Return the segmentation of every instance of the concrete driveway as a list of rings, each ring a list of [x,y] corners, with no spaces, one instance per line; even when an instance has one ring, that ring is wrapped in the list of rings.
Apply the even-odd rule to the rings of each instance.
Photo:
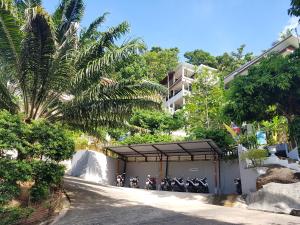
[[[293,225],[300,224],[300,218],[287,215],[282,215],[269,213],[238,208],[233,208],[210,205],[203,203],[205,201],[203,196],[198,194],[151,191],[136,189],[123,188],[111,186],[99,185],[81,180],[82,179],[71,177],[65,177],[65,187],[71,198],[71,207],[66,213],[58,217],[53,224],[58,225],[69,225],[86,224],[91,225],[102,224],[109,225],[113,224],[124,225],[136,225],[149,224],[153,225],[170,224],[174,225],[179,224],[185,224],[192,225],[196,224],[211,225],[228,225],[232,224],[255,225]]]

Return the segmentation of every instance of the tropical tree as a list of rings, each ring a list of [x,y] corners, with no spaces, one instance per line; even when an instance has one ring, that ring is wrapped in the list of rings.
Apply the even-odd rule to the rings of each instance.
[[[111,74],[114,69],[114,65],[132,55],[144,50],[144,43],[138,39],[127,39],[120,45],[120,38],[130,31],[127,21],[105,31],[99,29],[107,17],[107,12],[99,17],[86,28],[79,30],[81,20],[84,13],[84,7],[83,0],[62,0],[53,14],[49,15],[43,8],[40,0],[0,0],[0,109],[5,109],[13,113],[21,112],[25,114],[25,121],[29,123],[39,118],[44,118],[50,121],[61,121],[82,129],[92,131],[101,126],[116,126],[124,124],[134,108],[153,107],[159,106],[160,100],[159,93],[163,90],[159,85],[144,81],[138,82],[117,82],[111,79]]]
[[[187,115],[188,124],[191,130],[198,128],[206,129],[222,127],[224,117],[222,111],[226,103],[225,99],[224,90],[219,74],[215,71],[203,69],[200,74],[195,74],[195,81],[192,86],[192,91],[191,95],[187,99],[187,103],[185,107],[185,111]]]
[[[296,17],[300,16],[300,1],[298,0],[291,0],[290,8],[288,10],[288,14],[292,16],[296,16]]]
[[[248,75],[239,77],[233,81],[228,93],[229,103],[226,110],[229,115],[236,120],[241,121],[256,121],[267,120],[277,115],[283,116],[287,119],[290,129],[300,116],[300,91],[299,87],[300,77],[300,50],[296,49],[292,54],[285,56],[279,54],[275,54],[261,60],[259,64],[250,69]],[[293,136],[298,136],[297,134],[293,134]]]
[[[211,55],[211,54],[200,49],[196,49],[196,50],[188,52],[185,53],[184,56],[187,60],[187,62],[198,66],[202,64],[215,68],[217,67],[217,64],[216,57]]]

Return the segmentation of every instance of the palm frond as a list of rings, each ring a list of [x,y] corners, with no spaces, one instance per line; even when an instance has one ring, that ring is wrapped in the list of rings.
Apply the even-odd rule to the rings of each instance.
[[[52,21],[49,15],[40,7],[26,9],[26,23],[24,29],[25,36],[23,42],[21,56],[22,60],[20,81],[20,85],[23,92],[25,112],[28,117],[32,117],[38,109],[39,105],[47,96],[49,90],[48,88],[51,82],[51,69],[53,61],[53,56],[55,52],[55,40]]]
[[[129,24],[126,22],[124,22],[118,25],[119,26],[109,28],[109,30],[105,32],[102,32],[99,38],[91,43],[89,42],[87,46],[84,45],[80,47],[82,48],[82,49],[77,56],[75,60],[75,64],[77,64],[78,68],[82,67],[83,66],[91,60],[100,57],[105,51],[105,49],[110,47],[114,45],[114,42],[120,38],[129,31]]]
[[[5,63],[11,64],[11,68],[19,68],[20,58],[19,60],[21,37],[22,38],[20,22],[18,18],[17,12],[13,5],[11,1],[7,0],[0,0],[0,56]]]
[[[60,5],[58,9],[55,13],[54,15],[57,26],[57,40],[59,44],[63,43],[65,39],[65,34],[69,31],[70,27],[72,24],[80,22],[81,19],[83,15],[84,9],[84,5],[83,0],[64,0]]]
[[[116,83],[105,79],[104,81],[93,87],[87,91],[76,97],[70,102],[65,105],[63,111],[63,120],[83,125],[90,128],[95,128],[98,126],[114,126],[122,124],[124,125],[135,108],[159,108],[161,103],[161,95],[165,90],[162,86],[152,83],[146,81],[139,84],[135,84],[130,82]]]
[[[126,58],[131,54],[135,54],[143,49],[144,49],[144,43],[139,39],[132,39],[134,40],[127,41],[119,47],[117,46],[112,46],[104,52],[102,56],[89,61],[85,67],[79,70],[74,80],[73,84],[73,88],[78,89],[85,90],[86,86],[98,81],[100,77],[104,76],[107,67],[111,67],[116,63]]]
[[[80,41],[81,43],[85,41],[87,39],[93,39],[93,37],[91,37],[93,33],[97,31],[97,29],[101,24],[105,22],[106,18],[109,13],[107,12],[106,12],[101,16],[99,17],[91,23],[87,29],[81,33],[80,37]]]
[[[16,113],[18,109],[18,107],[15,101],[15,99],[13,95],[10,92],[7,85],[5,84],[0,80],[0,109],[3,110],[7,110],[12,113]]]

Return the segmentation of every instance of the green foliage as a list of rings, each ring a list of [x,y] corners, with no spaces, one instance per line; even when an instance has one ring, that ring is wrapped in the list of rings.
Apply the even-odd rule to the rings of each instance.
[[[247,159],[251,161],[253,167],[257,167],[262,165],[263,161],[268,157],[268,151],[264,149],[252,149],[243,153],[241,157],[242,160],[246,160]]]
[[[135,134],[131,136],[129,136],[124,140],[121,142],[120,143],[121,145],[134,144],[141,144],[152,143],[156,143],[169,142],[174,141],[170,135],[164,134]]]
[[[286,143],[288,140],[288,125],[287,120],[285,117],[281,116],[275,116],[269,121],[262,121],[261,124],[263,127],[263,128],[267,133],[267,140],[269,145],[272,145],[280,143]]]
[[[158,111],[154,110],[150,111],[151,110],[137,110],[134,114],[130,120],[130,124],[149,130],[151,134],[153,134],[159,132],[169,132],[177,130],[183,127],[184,125],[184,119],[183,114],[179,112],[173,115],[167,112]]]
[[[46,162],[42,161],[35,161],[33,164],[33,172],[32,177],[34,181],[38,184],[44,183],[48,184],[49,188],[60,185],[62,181],[64,173],[64,166],[59,164]]]
[[[169,71],[173,70],[178,64],[179,59],[178,57],[179,49],[177,48],[164,49],[157,47],[153,47],[150,51],[146,52],[143,56],[146,62],[148,68],[147,75],[148,79],[158,82],[162,80],[166,75]]]
[[[61,125],[52,123],[42,120],[38,120],[34,121],[30,124],[23,122],[21,117],[16,115],[12,115],[6,111],[0,111],[0,129],[1,143],[0,147],[1,152],[0,157],[0,205],[3,205],[12,199],[18,196],[20,190],[19,183],[27,181],[34,181],[34,185],[31,191],[32,199],[36,201],[43,199],[47,197],[52,188],[59,186],[62,180],[64,173],[64,167],[56,163],[69,158],[74,154],[74,142],[66,131]],[[7,150],[13,150],[17,150],[18,156],[17,161],[4,157]],[[36,161],[41,158],[45,159],[42,161]]]
[[[74,152],[75,147],[74,142],[71,137],[69,137],[67,132],[58,124],[52,124],[44,120],[40,120],[38,121],[34,121],[31,125],[30,142],[33,143],[34,149],[34,156],[43,156],[52,160],[57,161],[62,161],[71,158]]]
[[[296,143],[300,144],[300,118],[298,115],[292,122],[289,127],[289,130],[290,136],[294,138]],[[300,148],[298,148],[299,154],[300,152]]]
[[[0,205],[4,205],[6,203],[11,200],[19,194],[19,185],[16,183],[19,181],[27,181],[31,179],[32,168],[31,164],[25,161],[13,160],[2,158],[0,158]]]
[[[93,132],[102,126],[110,126],[121,127],[125,124],[135,108],[159,108],[161,101],[160,94],[164,90],[160,85],[141,80],[117,82],[113,80],[115,68],[119,62],[126,61],[130,55],[137,55],[145,49],[144,43],[139,39],[133,39],[119,40],[129,32],[129,24],[125,22],[100,32],[99,28],[106,18],[106,14],[97,18],[87,28],[82,30],[79,35],[78,29],[84,13],[84,5],[83,0],[74,0],[62,1],[52,15],[48,14],[40,4],[41,1],[27,1],[31,4],[26,4],[22,1],[12,1],[0,0],[0,98],[0,110],[5,109],[13,113],[23,113],[27,123],[42,118],[52,122],[60,121],[85,131]],[[152,57],[158,62],[172,58],[175,53],[169,53],[162,51],[149,56],[147,63],[157,70],[164,68],[160,64],[152,63]],[[153,76],[157,74],[155,70]]]
[[[292,6],[288,9],[288,13],[290,16],[294,16],[299,17],[300,15],[300,1],[298,0],[291,0],[291,2],[290,6]]]
[[[300,115],[300,89],[299,85],[300,79],[300,50],[298,49],[288,56],[283,56],[279,54],[273,54],[261,60],[260,63],[251,68],[248,75],[239,77],[233,81],[228,93],[229,104],[227,106],[226,111],[235,121],[255,121],[268,120],[274,117],[274,115],[284,116],[287,120],[289,125],[290,126],[295,118]],[[291,142],[294,138],[290,136]],[[286,128],[283,125],[281,130]],[[271,109],[275,107],[275,112]],[[274,131],[272,135],[276,135]],[[274,129],[279,129],[278,127]]]
[[[5,150],[16,149],[18,152],[18,159],[24,159],[33,157],[37,158],[45,157],[55,161],[61,161],[70,158],[74,152],[74,142],[63,127],[58,124],[50,123],[44,120],[38,120],[34,121],[30,124],[23,122],[21,117],[17,115],[13,115],[6,111],[0,111],[0,156],[2,156]]]
[[[223,152],[225,152],[229,150],[230,148],[234,143],[234,141],[230,134],[225,130],[223,129],[207,129],[199,127],[192,130],[190,135],[188,138],[189,140],[206,139],[212,139]]]
[[[225,76],[232,72],[241,66],[253,59],[253,53],[249,52],[250,53],[245,53],[245,46],[244,44],[240,46],[237,50],[230,53],[225,52],[224,54],[216,57],[217,63],[218,61],[218,65],[217,69],[221,72],[223,76]]]
[[[217,62],[216,58],[209,53],[202,50],[197,49],[195,50],[190,52],[186,52],[184,55],[185,58],[189,60],[187,62],[198,66],[202,64],[215,68],[217,67]]]
[[[191,130],[198,127],[208,129],[213,128],[223,127],[222,123],[226,120],[225,115],[223,113],[223,109],[226,103],[223,86],[221,80],[220,76],[215,71],[211,71],[207,69],[203,69],[200,74],[196,74],[195,82],[193,83],[191,96],[187,97],[187,103],[185,107],[185,111],[187,115],[187,121],[189,125]]]
[[[29,131],[28,126],[20,119],[22,118],[17,115],[12,115],[7,111],[3,110],[5,111],[0,111],[0,158],[2,154],[4,149],[11,150],[11,149],[15,149],[21,154],[26,154],[30,145],[27,139],[27,138]]]
[[[0,225],[7,225],[18,224],[19,221],[23,219],[28,218],[30,214],[34,211],[32,208],[26,207],[28,208],[14,207],[0,207]]]
[[[41,202],[42,200],[46,200],[49,196],[50,192],[50,189],[47,183],[38,183],[32,187],[30,191],[31,201],[36,202]]]
[[[253,54],[251,53],[244,53],[245,47],[245,45],[241,45],[237,50],[230,53],[225,52],[221,55],[217,56],[213,56],[209,53],[198,49],[190,52],[186,52],[184,55],[186,59],[187,58],[189,63],[196,65],[204,64],[205,65],[218,69],[222,76],[223,77],[234,71],[234,70],[238,68],[242,65],[249,61],[253,58]]]
[[[150,77],[148,77],[149,70],[149,66],[148,66],[146,61],[144,55],[138,54],[140,55],[136,54],[128,57],[128,58],[121,62],[117,64],[116,69],[116,79],[123,80],[130,80],[139,81],[145,79],[150,79]]]
[[[248,121],[268,119],[273,116],[269,112],[269,108],[275,105],[278,114],[287,117],[288,120],[292,120],[292,117],[300,114],[300,104],[299,106],[300,98],[299,89],[300,75],[299,50],[295,50],[295,52],[290,55],[285,57],[279,54],[275,54],[261,60],[259,64],[250,69],[248,76],[241,76],[234,80],[229,92],[229,98],[230,102],[228,111],[234,119],[241,121]]]

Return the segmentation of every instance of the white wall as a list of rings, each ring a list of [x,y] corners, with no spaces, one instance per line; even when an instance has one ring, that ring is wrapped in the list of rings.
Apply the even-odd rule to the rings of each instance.
[[[207,177],[210,191],[213,194],[215,185],[214,180],[214,165],[212,161],[185,161],[183,162],[169,162],[168,177],[182,177],[185,179],[189,177],[191,178],[196,177]],[[130,177],[139,176],[140,180],[140,187],[144,187],[146,178],[148,174],[157,177],[159,183],[160,169],[160,162],[127,162],[126,173],[126,185],[128,185],[128,181]],[[220,168],[221,176],[221,193],[227,194],[231,193],[235,193],[234,178],[240,177],[238,161],[237,160],[228,162],[221,161]],[[163,173],[163,177],[165,177],[166,165],[165,161],[163,164],[162,169]]]
[[[81,150],[76,152],[72,159],[71,163],[71,167],[68,173],[69,175],[82,178],[86,180],[106,184],[114,185],[115,183],[116,174],[120,172],[117,171],[117,160],[107,156],[104,154],[99,152],[88,150]],[[120,160],[120,167],[121,173],[123,170],[123,164]]]

